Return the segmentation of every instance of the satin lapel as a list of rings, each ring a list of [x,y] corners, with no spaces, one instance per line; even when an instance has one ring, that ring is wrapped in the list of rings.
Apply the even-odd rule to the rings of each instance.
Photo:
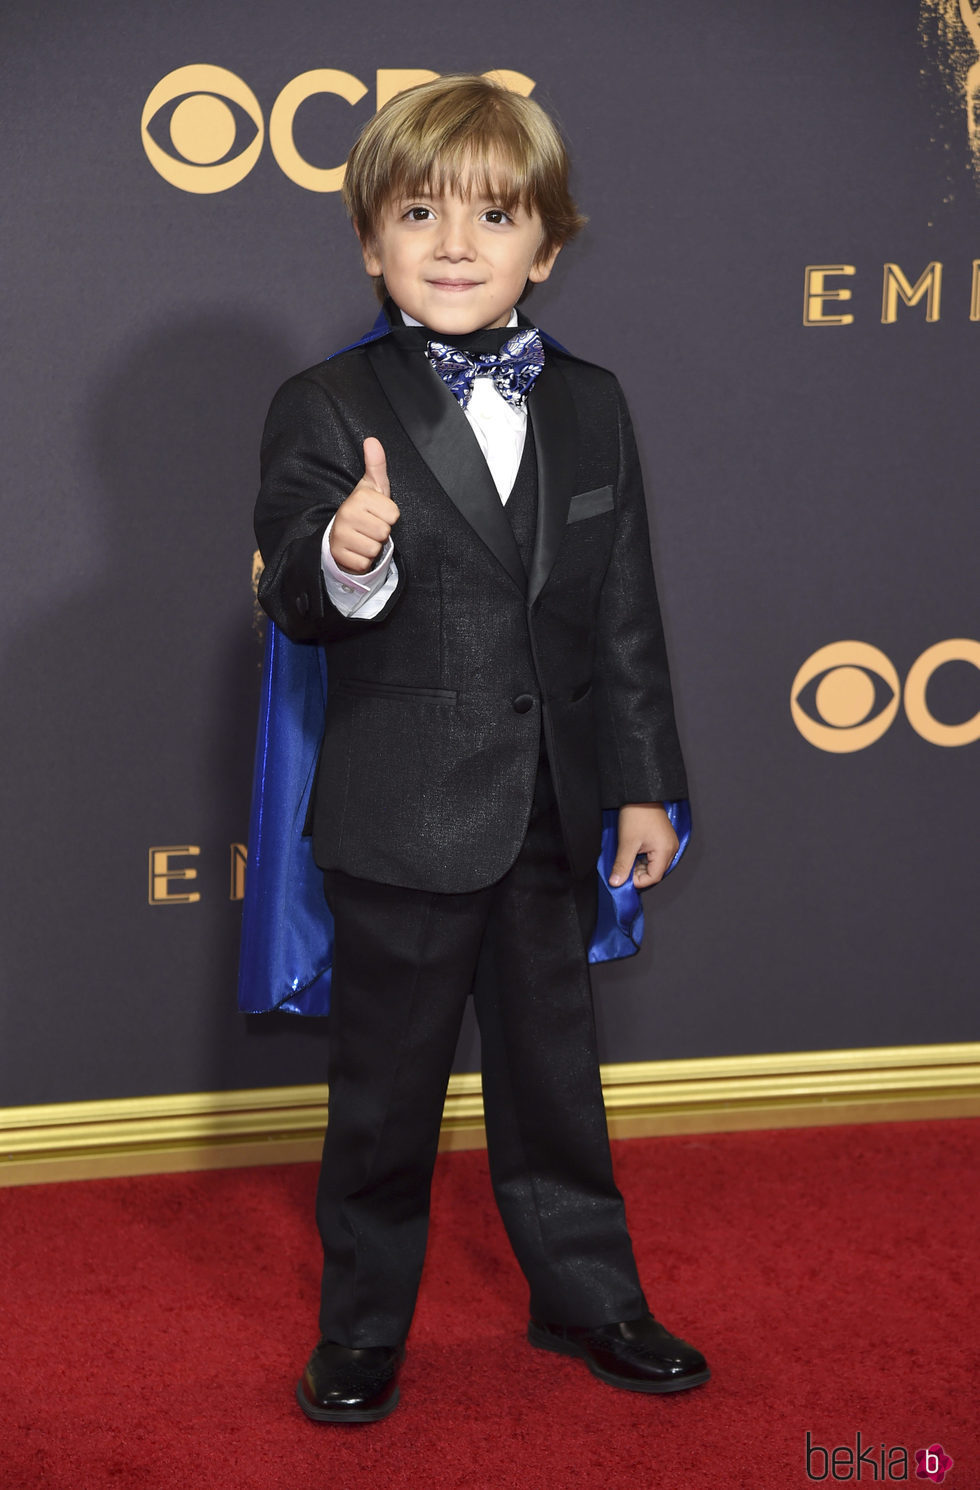
[[[524,594],[528,583],[516,541],[488,467],[474,435],[454,395],[428,367],[419,368],[420,354],[398,346],[390,336],[369,344],[366,352],[383,390],[404,429],[442,489]]]
[[[565,530],[569,505],[573,491],[576,462],[576,415],[571,393],[561,367],[555,358],[549,357],[530,394],[527,405],[534,435],[537,460],[538,508],[535,544],[528,585],[528,603],[532,604],[544,587],[553,565]]]

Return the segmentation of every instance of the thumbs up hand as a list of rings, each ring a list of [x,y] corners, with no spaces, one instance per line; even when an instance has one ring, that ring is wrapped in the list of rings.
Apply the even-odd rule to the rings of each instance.
[[[374,566],[388,539],[393,526],[400,516],[399,509],[390,496],[385,453],[380,441],[368,436],[363,445],[365,474],[338,509],[331,528],[329,544],[332,557],[339,567],[354,574],[364,574]]]

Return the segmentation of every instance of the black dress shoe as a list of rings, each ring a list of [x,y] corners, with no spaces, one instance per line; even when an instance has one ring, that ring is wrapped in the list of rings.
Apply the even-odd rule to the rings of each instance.
[[[651,1393],[665,1393],[683,1390],[705,1383],[711,1375],[703,1355],[688,1343],[674,1336],[649,1313],[636,1320],[591,1327],[573,1327],[530,1321],[528,1335],[530,1343],[539,1348],[580,1358],[597,1377],[610,1384],[628,1390]]]
[[[350,1348],[322,1340],[315,1349],[296,1390],[297,1401],[307,1416],[316,1422],[372,1422],[384,1418],[397,1406],[399,1395],[397,1383],[398,1368],[404,1356],[404,1349],[383,1347]]]

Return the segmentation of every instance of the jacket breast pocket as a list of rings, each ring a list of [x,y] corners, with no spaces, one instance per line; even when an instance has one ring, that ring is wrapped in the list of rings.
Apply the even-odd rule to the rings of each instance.
[[[573,496],[569,505],[567,520],[568,524],[600,515],[612,510],[614,505],[613,487],[608,485],[590,491],[579,493]]]
[[[421,687],[350,678],[342,678],[337,685],[338,691],[365,697],[383,698],[407,700],[418,699],[430,699],[456,702],[458,691],[435,687]]]

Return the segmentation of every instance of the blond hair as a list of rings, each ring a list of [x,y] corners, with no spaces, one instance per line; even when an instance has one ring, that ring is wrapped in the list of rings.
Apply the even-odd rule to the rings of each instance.
[[[536,102],[510,91],[484,75],[454,74],[423,83],[394,96],[363,128],[348,159],[343,189],[344,202],[360,238],[369,244],[390,202],[425,192],[455,191],[466,198],[474,192],[495,200],[507,211],[520,206],[539,215],[543,228],[540,260],[572,239],[585,223],[568,189],[568,154],[555,124]]]

